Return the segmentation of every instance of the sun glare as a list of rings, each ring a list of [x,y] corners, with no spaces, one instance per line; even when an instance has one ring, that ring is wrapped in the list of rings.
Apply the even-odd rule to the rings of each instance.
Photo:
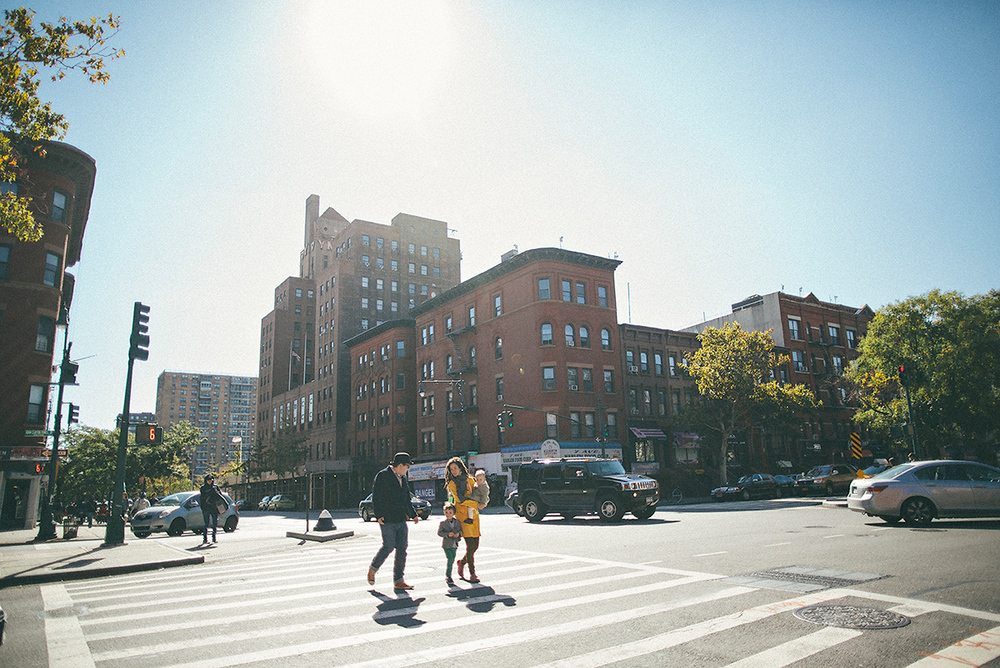
[[[315,2],[306,16],[312,62],[306,64],[316,74],[316,83],[361,116],[396,119],[418,116],[427,102],[438,95],[450,65],[451,24],[444,2],[386,2],[368,0],[364,2]]]

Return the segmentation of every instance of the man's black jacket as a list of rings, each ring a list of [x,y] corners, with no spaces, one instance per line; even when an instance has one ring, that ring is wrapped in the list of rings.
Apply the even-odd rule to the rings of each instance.
[[[410,498],[410,494],[407,476],[402,476],[402,486],[391,466],[387,466],[375,476],[372,495],[373,513],[376,518],[382,518],[386,522],[404,522],[411,518],[416,517]]]

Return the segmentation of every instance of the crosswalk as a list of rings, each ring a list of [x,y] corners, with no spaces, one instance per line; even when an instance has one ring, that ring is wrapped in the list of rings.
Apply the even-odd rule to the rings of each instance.
[[[411,541],[406,578],[416,589],[401,595],[391,589],[391,558],[373,588],[363,581],[368,562],[378,545],[362,538],[339,545],[311,545],[299,551],[262,555],[197,567],[41,587],[50,667],[62,668],[133,666],[183,668],[237,666],[419,666],[433,663],[564,668],[653,665],[755,666],[820,665],[877,665],[881,666],[984,665],[1000,657],[1000,615],[872,593],[863,586],[837,586],[862,581],[834,573],[805,579],[809,586],[789,587],[774,573],[735,577],[642,564],[485,546],[476,554],[482,584],[448,588],[444,582],[444,556],[437,542]],[[792,615],[798,609],[831,604],[889,611],[911,620],[903,629],[873,630],[816,625]],[[955,629],[950,644],[932,641],[927,629]]]

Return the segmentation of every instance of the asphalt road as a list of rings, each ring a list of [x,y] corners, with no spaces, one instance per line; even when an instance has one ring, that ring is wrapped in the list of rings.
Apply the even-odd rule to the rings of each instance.
[[[339,529],[355,529],[355,537],[324,543],[301,542],[283,534],[305,529],[303,518],[249,514],[235,534],[221,534],[205,565],[86,581],[5,590],[3,605],[11,619],[0,665],[35,666],[316,666],[399,666],[437,664],[472,666],[823,666],[987,665],[1000,667],[1000,521],[939,521],[924,529],[895,526],[811,501],[785,499],[662,508],[650,520],[607,525],[589,517],[567,521],[556,515],[533,525],[511,514],[485,515],[479,561],[480,588],[464,582],[450,591],[443,581],[444,558],[436,532],[439,517],[411,526],[407,578],[415,591],[397,596],[391,588],[391,557],[372,588],[363,580],[367,565],[379,544],[377,525],[350,516],[335,520]],[[148,537],[194,547],[200,538]]]

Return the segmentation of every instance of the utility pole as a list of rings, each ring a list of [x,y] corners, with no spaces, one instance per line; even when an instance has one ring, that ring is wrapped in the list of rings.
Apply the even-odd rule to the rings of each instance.
[[[63,394],[65,385],[75,385],[78,365],[70,360],[70,352],[72,344],[68,340],[68,329],[64,339],[64,353],[60,368],[60,376],[58,384],[56,408],[53,433],[53,442],[50,458],[47,464],[48,488],[43,500],[39,529],[35,541],[44,541],[56,538],[55,520],[52,513],[56,498],[58,467],[58,452],[62,415]]]

